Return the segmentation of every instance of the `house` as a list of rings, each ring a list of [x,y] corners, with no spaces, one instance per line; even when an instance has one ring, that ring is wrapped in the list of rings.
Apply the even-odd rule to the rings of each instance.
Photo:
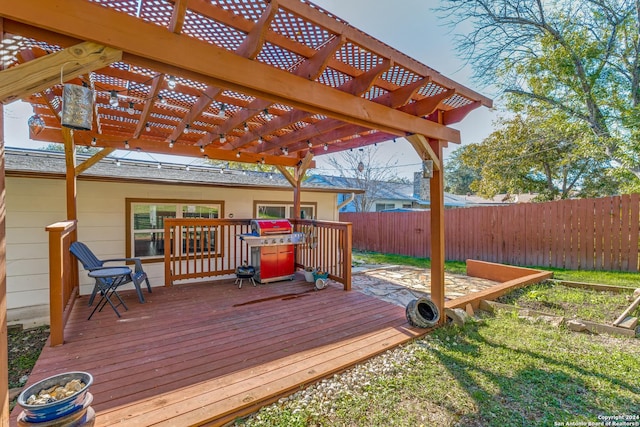
[[[79,240],[85,242],[99,258],[140,257],[145,261],[145,270],[149,275],[152,285],[159,286],[164,283],[163,258],[154,253],[147,239],[161,240],[163,232],[162,219],[168,217],[250,218],[269,217],[293,217],[293,202],[290,186],[280,173],[227,170],[206,166],[164,164],[159,168],[157,162],[106,158],[78,177],[78,206]],[[7,148],[5,152],[6,169],[7,249],[7,296],[8,322],[34,325],[48,323],[49,284],[48,255],[48,237],[44,227],[66,216],[65,191],[65,155],[60,152]],[[357,189],[337,188],[305,181],[302,187],[301,209],[307,218],[338,221],[339,191],[359,192]],[[80,294],[90,293],[94,284],[85,272],[81,272]]]
[[[372,181],[368,182],[355,178],[325,175],[313,175],[305,182],[324,185],[344,189],[343,193],[338,193],[338,200],[339,212],[358,212],[356,205],[362,206],[360,198],[365,197],[372,199],[368,205],[368,212],[393,211],[403,211],[429,209],[430,205],[429,196],[429,184],[428,179],[424,179],[421,172],[415,172],[413,183],[382,181]],[[504,203],[487,200],[476,196],[470,197],[455,195],[444,192],[444,208],[452,208],[502,204]],[[348,188],[361,188],[365,195],[356,195],[348,192]]]

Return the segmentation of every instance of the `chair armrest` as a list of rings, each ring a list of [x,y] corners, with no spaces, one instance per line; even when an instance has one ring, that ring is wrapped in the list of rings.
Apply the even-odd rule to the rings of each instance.
[[[110,262],[134,262],[135,264],[135,272],[143,272],[142,264],[140,258],[135,257],[137,258],[121,258],[113,259],[101,260],[105,263]]]

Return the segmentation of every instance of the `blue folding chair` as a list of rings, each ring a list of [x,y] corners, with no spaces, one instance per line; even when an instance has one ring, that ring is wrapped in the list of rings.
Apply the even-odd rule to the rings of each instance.
[[[84,243],[77,241],[70,244],[70,251],[82,264],[85,270],[92,271],[111,267],[103,265],[110,262],[135,262],[135,268],[127,279],[123,281],[118,286],[128,283],[133,282],[139,299],[141,303],[145,302],[140,285],[145,281],[149,293],[152,292],[150,283],[147,276],[142,267],[141,259],[137,258],[124,258],[100,260],[95,255]],[[101,290],[97,280],[89,301],[89,305],[92,305],[96,294]]]

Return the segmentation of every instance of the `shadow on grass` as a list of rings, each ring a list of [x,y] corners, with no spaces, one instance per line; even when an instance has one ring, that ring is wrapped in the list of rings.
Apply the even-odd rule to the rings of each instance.
[[[477,413],[464,415],[458,425],[518,425],[525,426],[587,421],[600,422],[599,415],[637,414],[639,387],[635,381],[624,381],[612,375],[608,375],[586,366],[593,362],[591,355],[571,354],[566,342],[547,343],[546,348],[535,349],[536,341],[529,341],[526,336],[507,338],[504,344],[486,335],[482,323],[468,324],[462,329],[454,327],[440,331],[438,336],[458,340],[456,345],[444,343],[444,348],[428,349],[442,364],[476,404]],[[610,355],[605,352],[600,357],[606,359]],[[590,360],[580,363],[581,356]]]

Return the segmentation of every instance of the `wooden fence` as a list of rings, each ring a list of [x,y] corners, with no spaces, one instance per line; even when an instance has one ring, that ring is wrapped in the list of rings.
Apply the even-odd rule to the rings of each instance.
[[[637,272],[639,268],[640,203],[638,194],[604,198],[571,200],[499,206],[445,210],[445,259],[455,261],[470,259],[524,266],[556,267],[570,269],[624,271]],[[430,257],[430,211],[421,212],[379,213],[342,213],[339,220],[353,223],[353,249],[425,257]]]

